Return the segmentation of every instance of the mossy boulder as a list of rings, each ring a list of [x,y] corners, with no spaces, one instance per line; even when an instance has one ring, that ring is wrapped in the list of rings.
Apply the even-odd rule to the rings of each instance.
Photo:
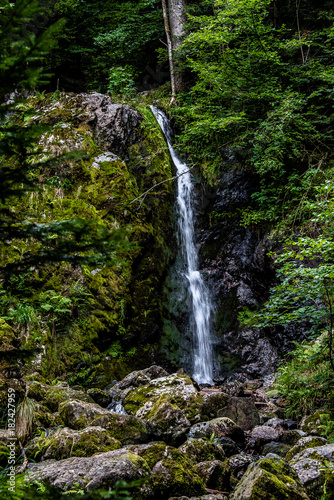
[[[148,383],[128,393],[124,400],[123,404],[126,411],[131,414],[135,414],[138,416],[144,416],[160,398],[163,394],[168,394],[172,404],[176,404],[183,412],[187,419],[191,422],[200,414],[201,408],[204,400],[195,387],[191,379],[186,375],[173,374],[166,377],[162,377],[152,380]]]
[[[210,420],[218,416],[218,411],[221,410],[227,406],[231,398],[231,396],[221,392],[217,392],[202,390],[201,394],[203,398],[203,403],[201,411],[201,420],[206,420],[206,419]]]
[[[70,427],[70,428],[79,430],[90,425],[92,421],[104,415],[110,415],[110,412],[99,405],[95,403],[91,403],[78,400],[69,400],[71,401],[66,401],[60,404],[59,408],[59,412],[62,419],[66,426]]]
[[[215,438],[230,437],[233,441],[240,442],[244,442],[244,433],[240,426],[227,417],[222,417],[211,420],[207,422],[200,422],[193,425],[190,429],[189,433],[189,437],[200,438],[210,438],[214,434]]]
[[[167,377],[168,373],[161,367],[157,365],[153,365],[145,369],[134,371],[125,376],[122,380],[111,386],[109,390],[110,393],[115,399],[123,401],[126,395],[130,392],[143,385],[147,384],[152,380],[163,377]]]
[[[226,406],[218,411],[218,417],[228,417],[241,427],[244,431],[248,431],[259,425],[260,421],[259,413],[255,405],[250,401],[246,398],[235,397],[231,397],[227,402]]]
[[[296,473],[300,481],[311,498],[320,498],[324,490],[325,484],[327,491],[334,491],[334,444],[326,444],[326,445],[309,448],[303,450],[295,455],[290,462],[291,467]]]
[[[76,431],[66,428],[56,430],[48,440],[48,446],[43,455],[44,460],[52,458],[58,460],[68,458],[72,456],[81,457],[88,457],[97,453],[101,453],[114,450],[122,447],[121,442],[112,437],[110,432],[100,427],[88,427],[80,431]]]
[[[94,402],[105,408],[110,404],[112,399],[110,393],[107,391],[100,389],[96,388],[92,388],[87,390],[87,395],[91,397]]]
[[[141,480],[141,484],[132,490],[132,495],[134,500],[140,500],[143,498],[151,498],[152,492],[149,484],[150,470],[146,462],[139,456],[130,452],[126,449],[121,449],[95,455],[91,457],[74,457],[58,461],[49,460],[35,464],[31,464],[25,476],[25,480],[28,484],[34,481],[66,491],[76,488],[82,489],[87,492],[97,489],[113,489],[117,481],[122,480],[129,482]]]
[[[205,493],[205,488],[202,480],[197,473],[193,465],[182,456],[182,461],[165,458],[155,464],[152,470],[151,480],[154,493],[154,498],[161,498],[162,500],[166,500],[173,496],[179,496],[183,495],[188,496],[196,496]]]
[[[204,483],[206,488],[222,491],[230,491],[231,487],[230,482],[231,471],[229,465],[225,462],[217,460],[211,461],[201,462],[195,465],[195,469],[198,474],[202,479]]]
[[[151,469],[153,468],[156,463],[162,461],[160,460],[166,459],[180,463],[184,462],[187,466],[191,467],[191,462],[189,457],[183,455],[178,449],[168,445],[162,442],[154,442],[150,443],[136,446],[129,446],[129,449],[140,456],[145,459]]]
[[[84,390],[74,390],[65,382],[52,386],[35,381],[27,382],[28,388],[28,397],[44,404],[53,412],[59,411],[59,404],[71,400],[78,400],[90,403],[94,403],[94,401]]]
[[[271,454],[275,454],[279,456],[285,458],[291,447],[291,446],[287,444],[280,442],[273,442],[275,441],[267,443],[263,446],[262,453],[264,455]]]
[[[233,500],[310,500],[294,472],[283,459],[268,459],[264,458],[250,465],[232,493],[228,499]]]
[[[145,406],[137,413],[146,420],[149,426],[151,433],[154,438],[161,439],[172,444],[176,444],[180,442],[185,434],[191,426],[191,424],[181,409],[177,405],[172,402],[171,397],[167,394],[162,394],[149,410],[143,412]]]
[[[49,428],[58,426],[63,424],[62,418],[60,417],[59,412],[50,412],[49,408],[44,405],[34,401],[33,409],[34,407],[34,420],[36,428]]]
[[[123,444],[127,444],[147,442],[150,436],[150,430],[146,422],[132,415],[119,414],[111,412],[99,415],[97,415],[95,419],[91,421],[90,426],[100,426],[110,431],[112,436]]]
[[[291,448],[290,449],[286,455],[286,458],[289,462],[296,455],[304,450],[308,448],[312,448],[322,446],[328,444],[328,441],[324,438],[317,436],[307,436],[300,439],[299,439],[295,445]]]
[[[309,435],[316,435],[320,436],[322,434],[322,430],[319,426],[323,424],[321,415],[329,415],[330,420],[331,419],[331,415],[329,411],[327,410],[319,410],[317,411],[311,415],[303,417],[300,423],[300,429]]]
[[[217,443],[202,439],[189,438],[186,442],[179,447],[179,451],[185,455],[186,455],[188,459],[195,463],[213,461],[215,460],[224,461],[225,455],[223,448]]]

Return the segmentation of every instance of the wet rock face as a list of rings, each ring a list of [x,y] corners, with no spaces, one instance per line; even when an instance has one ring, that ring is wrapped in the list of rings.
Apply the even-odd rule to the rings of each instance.
[[[87,117],[84,121],[92,127],[99,141],[109,145],[111,150],[120,155],[126,148],[138,140],[138,135],[137,128],[139,127],[142,117],[140,113],[127,105],[121,104],[114,104],[108,96],[98,93],[93,93],[89,94],[80,94],[82,105],[86,110]]]
[[[239,225],[239,213],[250,203],[257,181],[241,170],[232,170],[233,166],[229,171],[224,172],[216,189],[202,193],[202,202],[198,228],[202,271],[212,292],[216,308],[216,316],[215,327],[219,345],[218,361],[222,375],[238,374],[243,379],[261,377],[274,371],[282,355],[293,348],[292,341],[304,338],[303,329],[295,326],[288,328],[279,328],[262,330],[251,327],[241,327],[237,315],[250,313],[268,298],[269,290],[273,285],[275,276],[273,263],[267,255],[271,243],[265,234]]]

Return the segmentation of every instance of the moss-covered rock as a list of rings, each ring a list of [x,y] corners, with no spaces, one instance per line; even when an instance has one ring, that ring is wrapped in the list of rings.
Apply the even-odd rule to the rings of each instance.
[[[299,429],[294,429],[290,430],[284,431],[281,434],[281,441],[289,445],[293,445],[297,443],[302,437],[306,437],[306,433],[302,431]]]
[[[231,495],[229,500],[310,500],[299,481],[296,475],[283,459],[268,459],[264,458],[253,464],[251,464]]]
[[[287,444],[279,442],[273,442],[275,441],[267,443],[263,446],[262,453],[264,455],[271,454],[275,454],[283,458],[286,457],[287,454],[291,448],[291,446]]]
[[[73,490],[78,487],[88,492],[97,489],[113,489],[117,481],[122,480],[129,482],[140,480],[141,484],[132,490],[133,499],[136,500],[153,496],[149,483],[150,470],[146,462],[140,457],[132,453],[125,449],[120,449],[96,455],[92,457],[74,457],[58,461],[49,460],[31,465],[24,479],[28,484],[32,482],[37,481],[42,484],[53,486],[63,491]]]
[[[326,445],[309,448],[307,448],[293,456],[292,460],[290,462],[291,467],[297,474],[300,481],[311,498],[320,498],[324,491],[324,487],[326,486],[327,491],[334,491],[334,444],[326,444]]]
[[[92,388],[87,390],[87,395],[89,395],[94,401],[96,403],[105,408],[111,403],[111,397],[109,392],[101,389],[96,388]]]
[[[291,448],[290,449],[286,455],[286,460],[290,461],[293,457],[304,450],[308,448],[312,448],[322,446],[328,444],[328,441],[324,438],[317,436],[307,436],[300,439],[299,439],[295,445]]]
[[[200,438],[209,438],[213,435],[217,438],[228,437],[237,442],[244,442],[244,433],[242,429],[230,419],[226,417],[222,417],[211,420],[207,422],[201,422],[193,425],[190,429],[189,433],[189,437]]]
[[[153,491],[156,498],[160,498],[166,500],[172,496],[179,496],[183,495],[190,496],[195,496],[206,493],[205,492],[204,484],[192,465],[183,457],[183,461],[177,461],[169,458],[165,458],[155,464],[152,470],[151,478]]]
[[[225,457],[224,451],[221,445],[217,444],[217,443],[202,439],[189,438],[186,442],[179,447],[179,451],[186,455],[188,459],[194,463],[214,461],[215,460],[224,461]]]
[[[198,474],[202,479],[204,483],[206,488],[222,491],[230,491],[231,487],[230,481],[231,471],[229,465],[225,462],[217,460],[211,461],[201,462],[195,465],[195,469]]]
[[[95,426],[97,427],[88,427],[80,431],[75,431],[68,428],[59,429],[54,432],[51,437],[47,439],[48,445],[43,455],[43,459],[54,459],[59,460],[71,457],[88,457],[97,453],[101,453],[114,450],[122,447],[120,442],[111,436],[111,433],[105,429]]]
[[[173,374],[166,377],[162,377],[152,380],[147,384],[140,387],[128,393],[124,400],[124,407],[127,412],[139,416],[144,416],[160,398],[163,394],[168,394],[170,398],[170,402],[177,405],[183,412],[187,419],[191,422],[200,414],[203,399],[195,387],[190,377],[183,375]]]
[[[329,411],[324,409],[325,410],[319,410],[312,414],[304,417],[303,418],[300,423],[300,429],[306,433],[310,435],[318,435],[318,436],[322,434],[322,429],[318,426],[322,425],[321,416],[322,415],[327,414],[331,419],[331,415]]]
[[[203,404],[201,410],[201,419],[202,421],[207,419],[210,420],[214,418],[218,417],[218,411],[224,409],[228,404],[231,398],[231,396],[221,392],[206,392],[205,390],[200,392],[203,397]]]
[[[178,444],[185,434],[191,426],[191,424],[181,409],[177,405],[172,403],[171,398],[168,394],[162,394],[149,410],[143,412],[145,406],[139,411],[137,413],[148,422],[149,427],[154,438],[161,439],[172,444]]]
[[[70,428],[79,430],[90,425],[92,421],[96,420],[97,418],[106,415],[107,417],[111,414],[107,410],[95,403],[90,403],[78,400],[72,400],[70,401],[66,401],[60,404],[59,408],[59,412],[62,419],[66,426],[70,427]]]
[[[171,162],[161,131],[149,108],[136,109],[124,104],[115,104],[107,95],[60,93],[57,100],[54,95],[32,97],[28,104],[33,112],[32,120],[51,127],[40,139],[39,144],[44,147],[43,160],[56,155],[58,161],[46,164],[39,172],[37,164],[31,176],[37,190],[12,201],[10,209],[24,219],[39,224],[82,218],[91,221],[94,227],[105,226],[111,231],[120,230],[119,242],[132,242],[132,249],[119,250],[117,263],[109,266],[79,266],[66,263],[46,263],[24,275],[24,302],[38,321],[26,328],[23,347],[42,349],[29,371],[38,371],[47,382],[66,379],[69,383],[102,388],[115,378],[120,379],[134,369],[140,369],[156,361],[162,322],[162,309],[164,281],[174,252],[171,210],[173,199],[172,183],[167,182],[160,185],[158,192],[152,192],[145,198],[135,201],[137,197],[155,184],[172,177]],[[37,241],[25,239],[0,248],[1,267],[10,262],[15,263],[42,250]],[[58,300],[67,300],[66,312],[54,307],[50,309],[47,300],[51,292]],[[16,289],[7,289],[13,296],[13,304],[21,302],[22,294]]]
[[[168,459],[174,461],[182,463],[184,461],[189,466],[192,464],[188,457],[185,457],[178,449],[168,445],[162,442],[153,442],[148,444],[133,446],[129,446],[129,449],[140,456],[145,459],[151,469],[153,468],[156,463],[164,459]]]
[[[59,383],[58,385],[52,386],[35,381],[27,382],[28,388],[28,397],[42,403],[48,407],[51,412],[55,412],[59,410],[59,404],[73,399],[89,403],[94,403],[94,401],[86,392],[72,389],[66,382]]]
[[[150,430],[147,425],[146,422],[136,417],[136,416],[120,414],[108,412],[109,413],[102,414],[91,421],[90,426],[100,426],[110,431],[112,436],[122,442],[122,444],[128,444],[146,442],[150,435]]]

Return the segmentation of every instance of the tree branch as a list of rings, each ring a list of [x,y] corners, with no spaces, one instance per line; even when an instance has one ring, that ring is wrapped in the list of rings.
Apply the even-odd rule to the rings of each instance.
[[[130,204],[134,203],[136,201],[141,200],[140,206],[143,202],[147,194],[154,189],[159,186],[167,182],[168,182],[172,181],[189,172],[194,168],[194,167],[195,166],[191,167],[187,170],[178,175],[172,177],[164,180],[154,185],[146,191],[139,196],[134,199],[130,202]]]

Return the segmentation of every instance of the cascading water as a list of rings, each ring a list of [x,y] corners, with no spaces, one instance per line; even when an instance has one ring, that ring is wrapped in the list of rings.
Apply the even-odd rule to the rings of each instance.
[[[192,309],[191,314],[194,326],[193,337],[194,342],[193,355],[193,377],[199,384],[212,384],[214,358],[213,353],[211,326],[211,317],[212,307],[209,292],[198,269],[198,253],[195,245],[194,234],[194,213],[193,209],[194,193],[192,177],[190,173],[189,168],[179,157],[172,146],[171,141],[171,129],[168,119],[162,111],[151,105],[151,109],[157,120],[165,136],[171,157],[176,168],[178,177],[177,182],[177,196],[178,230],[181,253],[185,264],[186,274],[192,305]]]

